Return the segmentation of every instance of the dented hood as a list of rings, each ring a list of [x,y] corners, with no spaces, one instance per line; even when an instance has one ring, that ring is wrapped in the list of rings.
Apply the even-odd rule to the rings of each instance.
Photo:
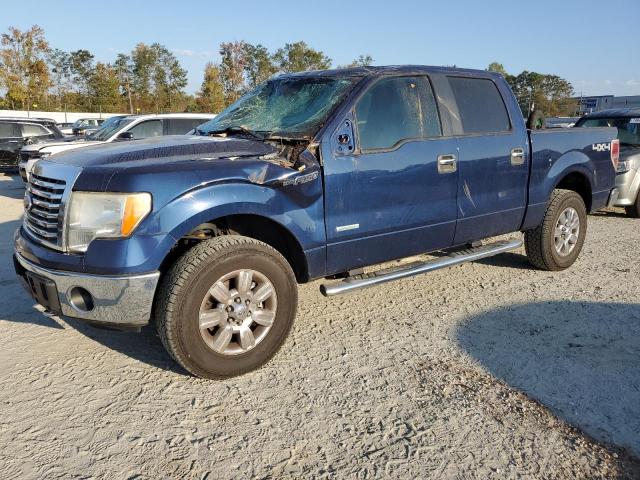
[[[117,170],[123,168],[142,167],[151,168],[155,165],[196,161],[202,159],[209,160],[218,158],[260,156],[273,153],[277,150],[267,143],[253,140],[235,137],[212,137],[177,135],[158,137],[141,140],[116,142],[87,147],[58,154],[49,159],[54,162],[84,167],[99,167]]]

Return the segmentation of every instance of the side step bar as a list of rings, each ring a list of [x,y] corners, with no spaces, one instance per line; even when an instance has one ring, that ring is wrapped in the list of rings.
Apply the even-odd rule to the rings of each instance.
[[[414,262],[409,264],[360,275],[349,277],[341,281],[330,284],[320,286],[320,290],[323,295],[328,297],[396,280],[453,266],[490,257],[520,248],[523,243],[519,238],[511,240],[506,240],[454,252],[444,257],[424,262]]]

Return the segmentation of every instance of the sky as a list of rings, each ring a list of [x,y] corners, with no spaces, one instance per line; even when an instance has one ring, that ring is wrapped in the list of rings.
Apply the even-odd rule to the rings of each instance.
[[[42,27],[51,46],[65,50],[88,49],[101,61],[111,62],[118,53],[128,53],[138,43],[160,43],[172,50],[189,73],[188,93],[193,93],[200,87],[204,66],[209,61],[219,62],[218,46],[221,42],[240,40],[262,44],[273,51],[284,44],[302,40],[327,54],[335,65],[346,64],[362,54],[372,55],[375,65],[404,64],[445,65],[482,69],[497,60],[513,75],[525,70],[558,75],[572,82],[577,95],[640,95],[640,58],[638,51],[640,32],[640,0],[619,0],[612,2],[601,0],[389,0],[259,1],[251,0],[218,2],[210,1],[124,1],[116,0],[83,2],[58,0],[37,2],[27,9],[22,2],[10,2],[1,9],[0,32],[11,26],[25,29],[36,23]]]

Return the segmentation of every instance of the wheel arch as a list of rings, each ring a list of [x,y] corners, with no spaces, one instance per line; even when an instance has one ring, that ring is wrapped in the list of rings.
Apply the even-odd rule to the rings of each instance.
[[[212,237],[232,234],[245,236],[266,243],[278,251],[287,261],[294,272],[297,281],[301,283],[308,281],[309,277],[309,271],[307,259],[303,248],[297,237],[283,225],[272,218],[254,213],[243,213],[218,216],[196,225],[192,225],[175,238],[175,243],[162,262],[160,270],[164,271],[181,255],[198,243]]]

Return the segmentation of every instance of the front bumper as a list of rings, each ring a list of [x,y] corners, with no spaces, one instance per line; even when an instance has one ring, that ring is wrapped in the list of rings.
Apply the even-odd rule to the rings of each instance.
[[[151,313],[154,296],[160,274],[156,272],[141,275],[121,276],[110,276],[94,275],[45,269],[30,262],[14,250],[14,264],[16,272],[22,281],[23,285],[35,300],[53,313],[81,319],[100,324],[118,327],[138,327],[148,324]]]

